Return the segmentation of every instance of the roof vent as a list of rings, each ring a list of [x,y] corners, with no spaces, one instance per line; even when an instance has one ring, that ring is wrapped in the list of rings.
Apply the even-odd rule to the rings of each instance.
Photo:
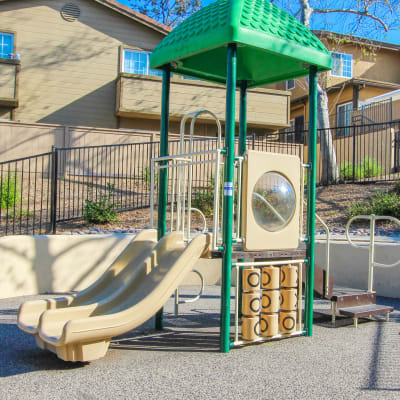
[[[77,20],[80,16],[81,15],[81,11],[79,7],[75,4],[71,3],[66,3],[62,8],[60,12],[63,19],[69,22],[73,22]]]

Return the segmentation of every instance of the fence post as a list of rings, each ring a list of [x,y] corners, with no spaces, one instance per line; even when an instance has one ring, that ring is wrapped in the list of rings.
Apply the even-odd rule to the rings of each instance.
[[[352,178],[354,184],[355,178],[355,167],[356,149],[356,125],[353,125],[353,148],[352,163],[353,167]]]
[[[51,170],[51,191],[50,214],[50,221],[52,234],[56,234],[56,229],[57,207],[57,188],[58,166],[58,153],[57,149],[53,144],[52,149],[52,154],[51,163],[52,161]]]

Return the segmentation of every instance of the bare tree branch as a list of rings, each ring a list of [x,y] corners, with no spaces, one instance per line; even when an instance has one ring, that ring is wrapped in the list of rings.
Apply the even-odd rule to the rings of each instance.
[[[371,14],[367,11],[364,11],[352,9],[313,9],[313,13],[325,14],[330,13],[343,13],[354,14],[365,17],[370,18],[381,24],[381,25],[387,33],[389,29],[385,22],[380,18],[375,15]]]

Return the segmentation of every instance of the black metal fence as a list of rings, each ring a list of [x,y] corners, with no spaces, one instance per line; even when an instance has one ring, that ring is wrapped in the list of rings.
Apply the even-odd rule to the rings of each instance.
[[[159,156],[159,142],[139,143],[67,148],[53,148],[52,152],[0,163],[0,235],[19,234],[39,234],[56,232],[57,223],[83,218],[88,202],[96,202],[106,199],[118,212],[150,207],[150,159]],[[343,127],[330,129],[339,178],[334,182],[324,182],[324,177],[329,168],[328,160],[321,156],[323,131],[319,130],[318,169],[317,174],[319,184],[329,184],[341,182],[349,182],[360,183],[398,179],[400,175],[400,122],[347,126],[345,135],[342,131]],[[258,137],[254,136],[248,138],[248,148],[255,150],[297,155],[303,162],[307,162],[307,144],[295,143],[293,139],[295,135],[291,132],[279,135]],[[206,189],[210,187],[213,177],[213,164],[201,164],[193,168],[193,187]],[[217,138],[194,139],[193,152],[217,149]],[[180,154],[180,141],[174,140],[169,142],[169,154]],[[185,141],[183,152],[189,151],[189,142]],[[307,137],[306,132],[302,132],[301,137]]]
[[[317,173],[317,182],[321,185],[341,183],[364,183],[399,179],[400,165],[400,121],[358,125],[351,125],[331,128],[327,130],[318,129],[318,141],[317,156],[318,160]],[[295,143],[297,139],[304,143],[304,155],[303,162],[307,161],[308,146],[307,139],[308,131],[295,131],[281,134],[279,140],[284,143]],[[332,171],[335,165],[337,166],[336,179],[329,179],[335,175]]]

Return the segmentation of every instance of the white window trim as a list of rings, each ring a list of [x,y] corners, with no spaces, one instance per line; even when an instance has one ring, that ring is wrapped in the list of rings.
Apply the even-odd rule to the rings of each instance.
[[[146,74],[141,74],[137,73],[127,72],[124,71],[125,59],[125,51],[129,51],[141,53],[146,54],[150,56],[152,52],[138,49],[127,48],[123,48],[122,51],[122,59],[121,72],[130,74],[134,74],[146,76],[158,76],[149,74],[150,66],[150,62],[148,62],[147,67]]]
[[[338,122],[339,117],[340,111],[339,111],[341,107],[342,107],[346,108],[345,107],[350,104],[353,105],[352,101],[347,102],[343,103],[337,105],[336,112],[336,126],[338,126],[339,120]],[[342,111],[343,113],[346,111]],[[351,112],[353,111],[352,109]]]
[[[292,80],[294,83],[293,87],[289,88],[288,82],[290,81],[288,80],[286,80],[286,90],[294,90],[296,87],[296,79],[289,79]]]
[[[351,53],[345,53],[334,51],[330,51],[331,55],[332,54],[344,55],[349,56],[350,54],[351,58],[351,75],[350,77],[342,75],[337,75],[332,73],[332,70],[330,70],[330,76],[335,77],[350,79],[353,78],[353,54]],[[342,70],[343,72],[343,67]]]
[[[5,57],[7,59],[12,59],[14,58],[15,50],[15,35],[14,33],[0,30],[0,34],[4,35],[8,35],[12,37],[12,46],[13,44],[12,52],[7,54],[11,57]],[[0,58],[5,58],[3,57],[1,57],[0,55]]]

